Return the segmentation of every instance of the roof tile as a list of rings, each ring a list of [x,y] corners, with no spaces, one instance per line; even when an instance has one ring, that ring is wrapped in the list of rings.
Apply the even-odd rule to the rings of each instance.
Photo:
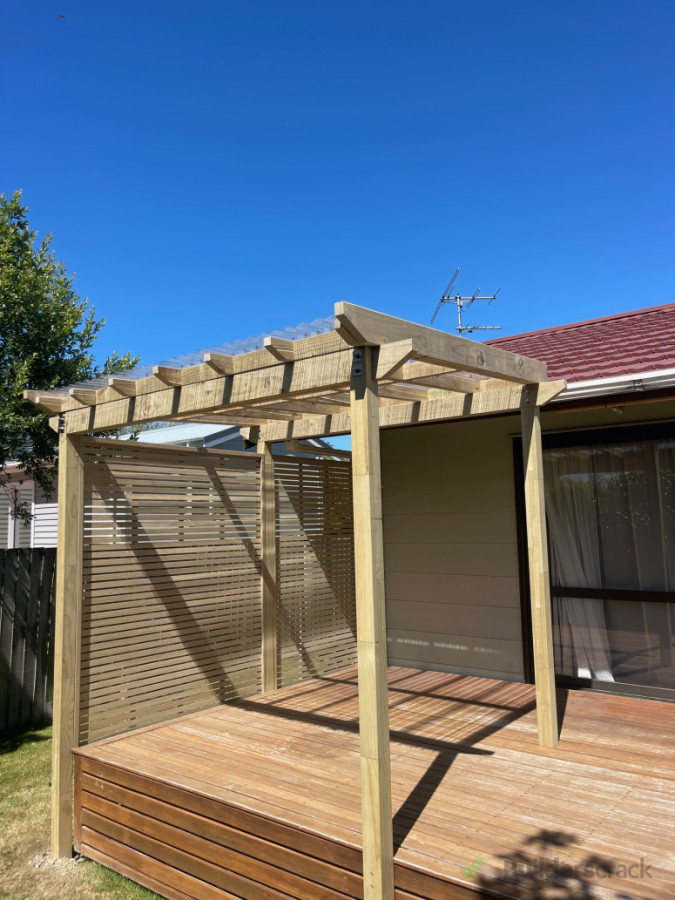
[[[550,379],[564,378],[571,382],[675,368],[675,303],[664,305],[492,340],[485,343],[546,362]]]

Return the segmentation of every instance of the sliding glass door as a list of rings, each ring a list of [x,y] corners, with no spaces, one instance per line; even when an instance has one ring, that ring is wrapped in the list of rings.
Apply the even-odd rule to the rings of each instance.
[[[550,553],[556,673],[574,683],[675,699],[675,427],[657,426],[549,436],[545,440],[545,480]]]

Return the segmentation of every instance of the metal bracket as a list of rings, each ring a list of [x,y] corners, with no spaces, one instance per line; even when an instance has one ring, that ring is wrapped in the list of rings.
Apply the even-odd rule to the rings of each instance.
[[[357,377],[363,375],[363,369],[364,353],[363,348],[354,348],[353,352],[351,373],[352,377]]]

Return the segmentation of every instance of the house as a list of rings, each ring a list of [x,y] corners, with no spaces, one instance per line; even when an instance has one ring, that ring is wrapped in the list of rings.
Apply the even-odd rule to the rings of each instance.
[[[6,470],[9,478],[5,487],[0,489],[0,549],[39,547],[57,547],[57,510],[58,492],[56,484],[52,493],[48,498],[38,483],[26,477],[20,465],[10,463]],[[246,450],[239,427],[205,424],[180,423],[176,425],[139,431],[133,439],[154,444],[161,443],[175,446],[196,447],[225,450]],[[317,452],[332,452],[326,441],[315,439],[305,442],[309,448],[315,447]],[[32,516],[30,520],[15,517],[12,513],[19,503],[23,505]],[[273,448],[275,453],[297,455],[303,451],[289,450],[281,442]],[[129,439],[131,435],[122,435],[119,439]]]
[[[556,673],[562,683],[675,699],[675,379],[675,303],[490,341],[489,345],[545,361],[550,379],[566,378],[567,388],[542,410],[542,422],[555,632]],[[522,474],[519,417],[502,416],[381,432],[387,619],[390,662],[513,681],[533,681],[522,513],[518,504]]]
[[[269,336],[263,346],[237,355],[218,352],[142,377],[27,398],[55,414],[51,425],[60,432],[61,489],[54,725],[52,855],[79,851],[168,898],[362,898],[366,900],[456,900],[579,897],[656,899],[673,895],[672,823],[675,806],[675,710],[672,675],[675,305],[659,307],[481,344],[346,303],[337,303],[335,328],[296,341]],[[239,426],[256,454],[98,439],[93,431],[187,417]],[[351,460],[281,458],[270,451],[274,444],[352,433]]]
[[[7,549],[37,547],[57,547],[57,503],[54,495],[47,497],[40,486],[31,479],[26,477],[22,467],[15,463],[10,463],[4,471],[8,477],[5,483],[0,486],[0,550]],[[31,514],[30,520],[14,516],[13,512],[20,505]]]

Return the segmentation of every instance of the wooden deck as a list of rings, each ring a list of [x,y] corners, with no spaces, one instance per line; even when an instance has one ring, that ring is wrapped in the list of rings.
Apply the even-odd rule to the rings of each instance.
[[[579,692],[561,692],[562,740],[554,751],[537,746],[532,686],[411,669],[389,669],[397,900],[475,900],[479,897],[547,898],[643,898],[667,900],[675,895],[675,704]],[[85,747],[76,752],[76,842],[83,853],[174,900],[221,900],[234,897],[257,900],[361,897],[360,806],[356,672],[350,670],[238,704],[226,705]]]

